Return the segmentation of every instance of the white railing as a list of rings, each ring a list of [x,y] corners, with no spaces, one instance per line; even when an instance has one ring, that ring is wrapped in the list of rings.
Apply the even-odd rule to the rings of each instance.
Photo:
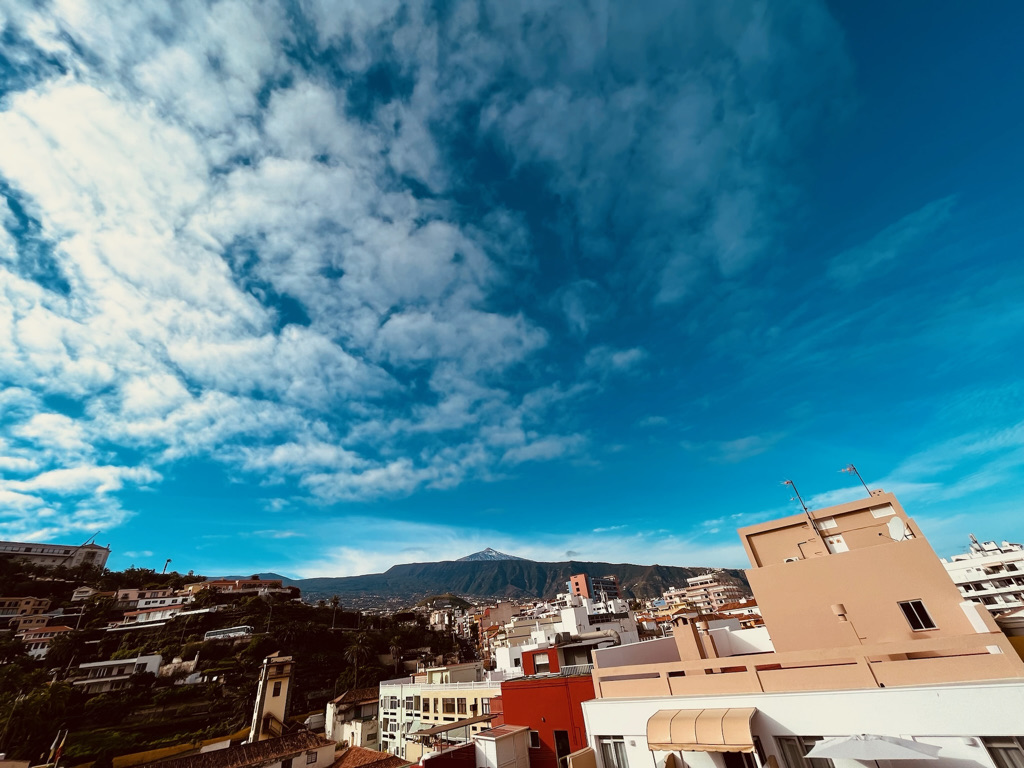
[[[398,686],[402,685],[411,686],[415,686],[423,694],[435,691],[485,689],[489,688],[494,689],[500,688],[500,682],[496,681],[463,682],[449,683],[425,683],[421,682],[415,683],[410,682],[404,683],[392,681],[380,683],[382,696],[385,692],[385,688],[389,686]],[[410,695],[407,691],[405,695]]]

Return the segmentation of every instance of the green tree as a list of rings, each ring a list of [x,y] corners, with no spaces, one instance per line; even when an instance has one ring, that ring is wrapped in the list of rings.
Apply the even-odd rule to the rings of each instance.
[[[0,664],[8,664],[19,659],[28,659],[27,651],[25,646],[21,639],[13,637],[4,636],[0,636]]]
[[[358,688],[358,671],[360,663],[366,662],[371,657],[370,639],[366,632],[359,632],[351,641],[345,652],[345,658],[353,667],[353,688]]]
[[[51,669],[60,669],[59,676],[62,680],[76,662],[81,663],[81,659],[85,646],[85,638],[84,633],[76,632],[66,632],[53,638],[49,644],[46,659],[47,666]]]

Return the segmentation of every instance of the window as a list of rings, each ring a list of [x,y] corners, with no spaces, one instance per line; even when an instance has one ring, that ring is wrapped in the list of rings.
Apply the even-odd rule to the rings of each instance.
[[[409,711],[413,710],[414,701],[413,696],[405,696],[405,709]]]
[[[784,762],[787,768],[833,768],[832,760],[819,758],[809,759],[804,756],[821,738],[816,736],[779,736],[776,740],[783,757]]]
[[[457,698],[458,709],[458,713],[463,715],[467,714],[467,702],[466,698]]]
[[[982,740],[997,768],[1024,768],[1024,739],[1011,737],[997,737],[991,738],[987,737]]]
[[[443,712],[446,714],[455,714],[455,698],[442,698],[443,708]]]
[[[490,698],[481,698],[481,714],[491,714],[490,702]]]
[[[399,705],[399,698],[396,696],[390,696],[390,709],[398,709]]]
[[[306,764],[309,765],[317,763],[318,755],[316,751],[307,751],[306,756]]]
[[[622,736],[603,736],[598,738],[598,745],[601,752],[605,768],[628,768],[628,762],[626,756],[624,740]]]
[[[935,629],[936,625],[926,610],[922,601],[916,600],[898,603],[908,622],[914,631],[919,631]]]
[[[282,759],[281,768],[292,768],[292,758],[287,758],[283,760]]]
[[[530,730],[529,735],[530,743],[529,745],[531,749],[539,749],[540,747],[539,732],[534,730]]]
[[[441,711],[439,708],[439,699],[434,697],[433,702],[433,710],[435,714],[435,715]]]
[[[430,711],[430,698],[423,698],[423,713],[428,714]]]
[[[546,674],[550,672],[550,660],[547,654],[541,655],[539,654],[534,656],[535,672],[537,674]]]
[[[280,696],[282,684],[281,681],[275,681],[273,685],[272,697],[276,697]]]

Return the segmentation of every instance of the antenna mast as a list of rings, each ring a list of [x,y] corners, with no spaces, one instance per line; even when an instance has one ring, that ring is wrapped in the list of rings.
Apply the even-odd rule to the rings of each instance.
[[[846,467],[840,470],[842,472],[856,475],[856,476],[867,492],[869,497],[871,494],[871,489],[867,485],[863,478],[855,466],[851,463]]]

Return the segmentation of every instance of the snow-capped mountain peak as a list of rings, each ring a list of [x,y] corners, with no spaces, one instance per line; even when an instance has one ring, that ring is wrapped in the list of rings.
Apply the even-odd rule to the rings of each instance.
[[[509,560],[523,560],[524,558],[506,554],[489,547],[483,550],[458,559],[457,561],[486,561]]]

